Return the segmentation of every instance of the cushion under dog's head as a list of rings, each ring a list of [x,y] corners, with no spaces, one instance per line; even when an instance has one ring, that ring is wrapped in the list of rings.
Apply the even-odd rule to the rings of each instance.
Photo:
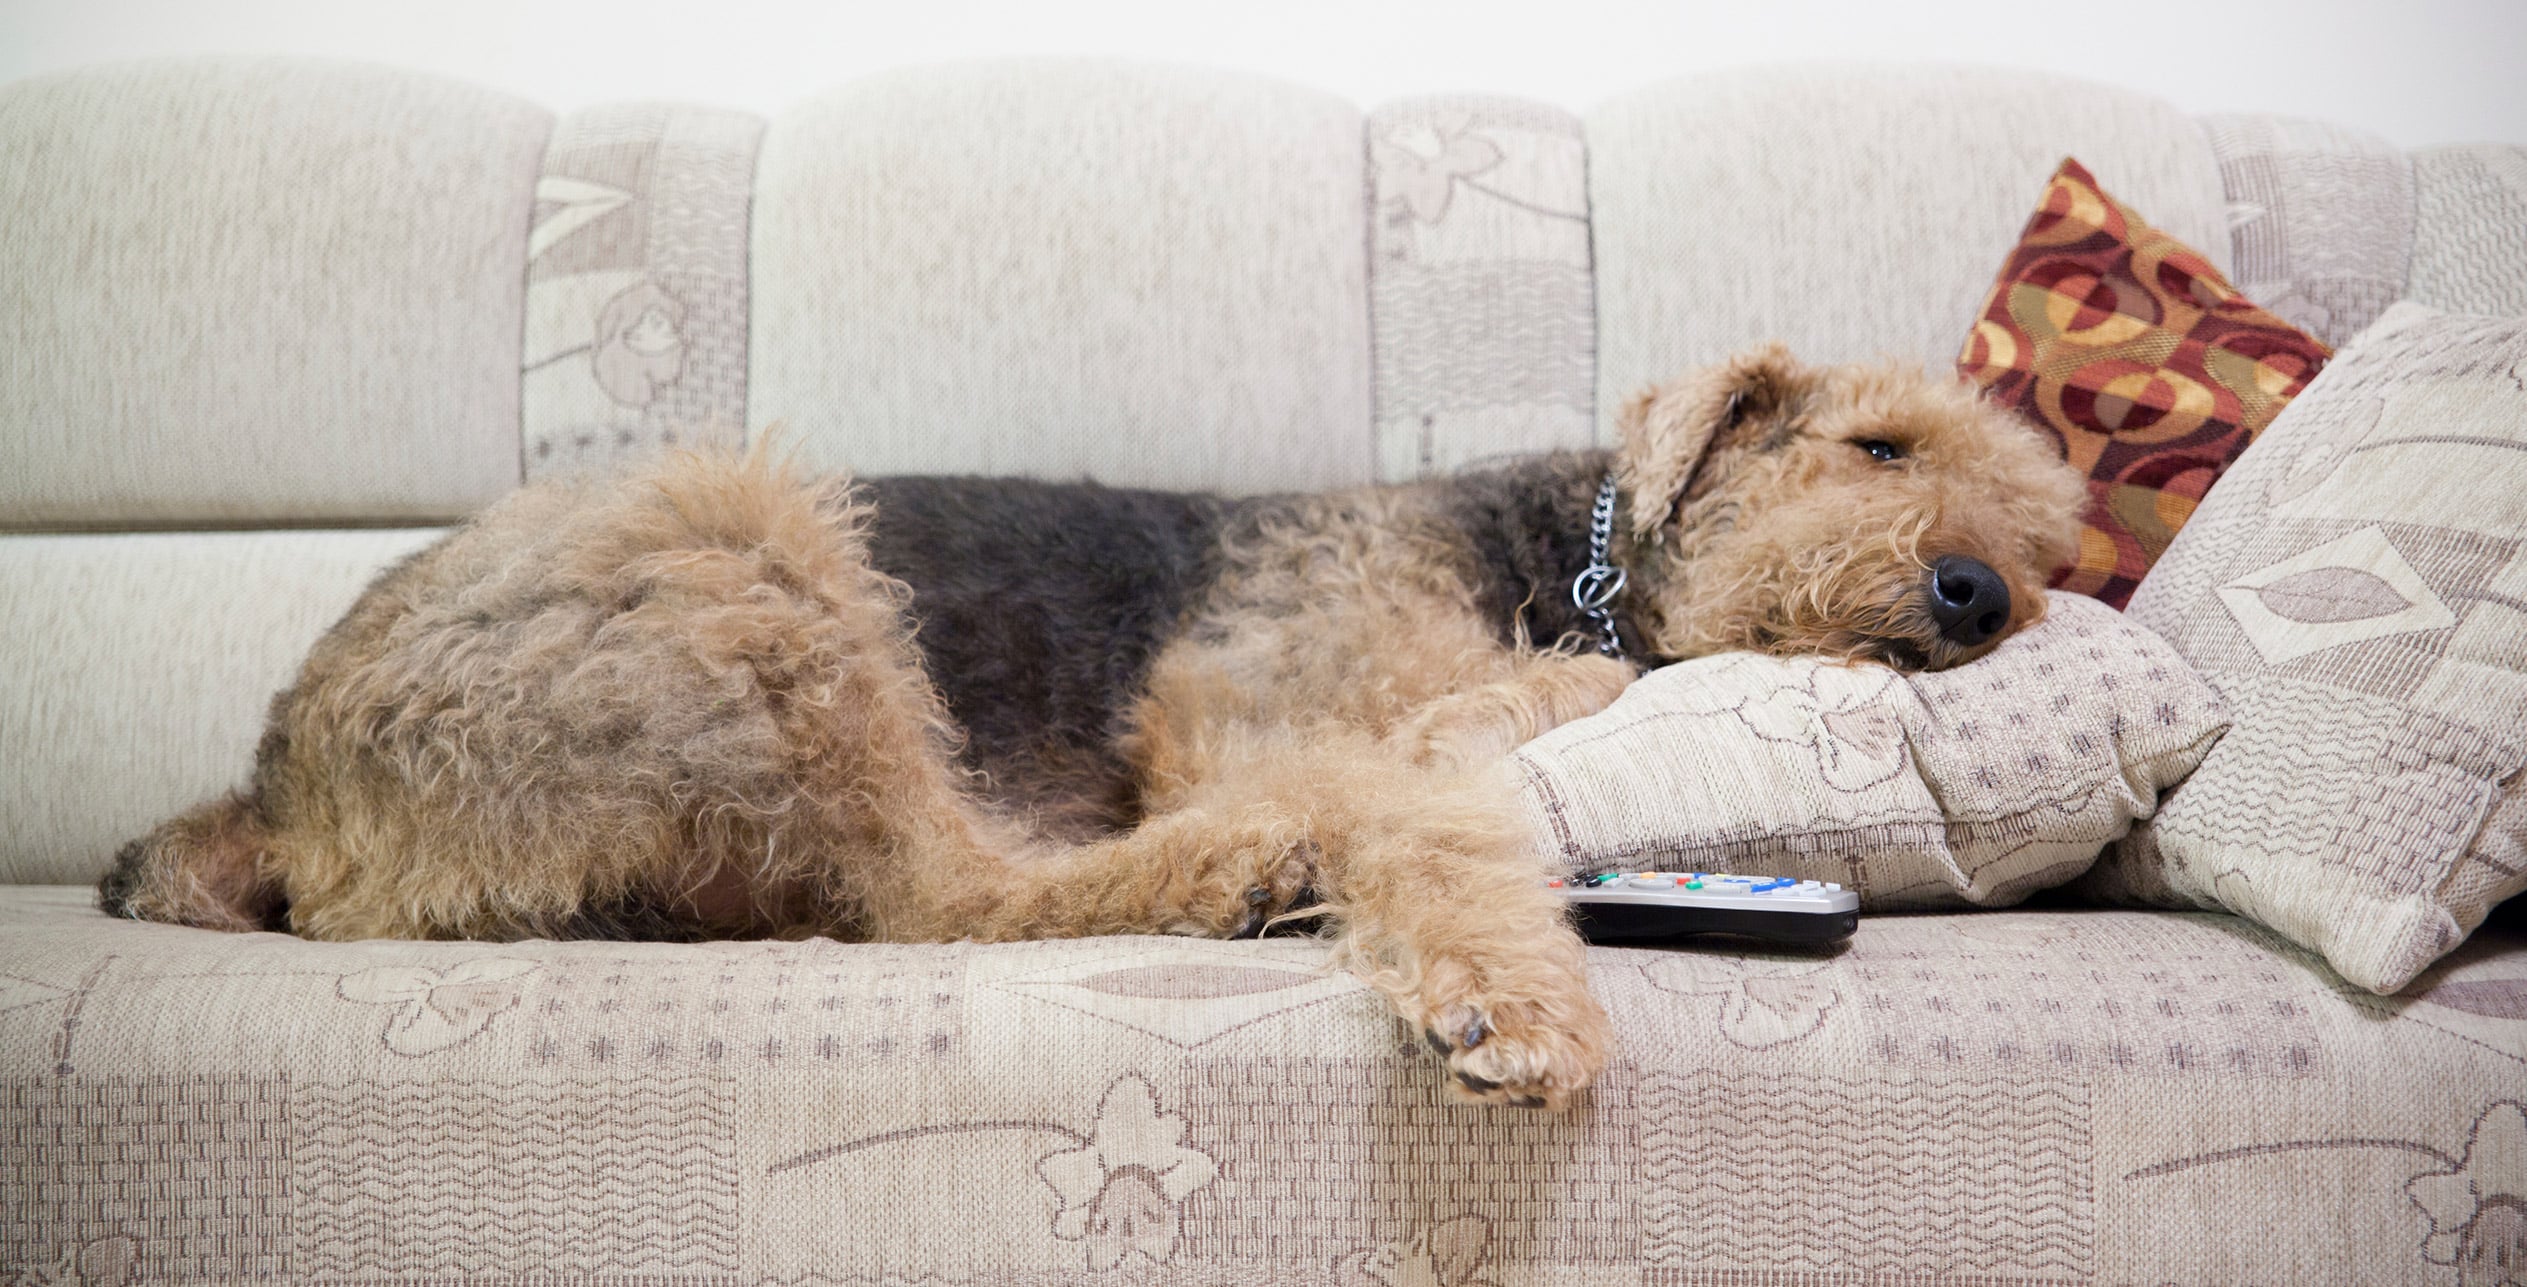
[[[1911,669],[1940,669],[1973,659],[2043,614],[2046,579],[2075,553],[2084,489],[2081,478],[2033,428],[1956,381],[1893,365],[1807,367],[1774,344],[1647,391],[1628,404],[1620,420],[1622,485],[1628,499],[1635,614],[1655,654],[1671,659],[1737,649],[1872,659]]]

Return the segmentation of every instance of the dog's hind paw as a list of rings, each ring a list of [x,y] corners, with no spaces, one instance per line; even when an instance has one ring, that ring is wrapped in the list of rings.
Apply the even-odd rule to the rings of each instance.
[[[1445,1061],[1454,1090],[1462,1098],[1521,1107],[1561,1108],[1590,1084],[1606,1062],[1608,1037],[1604,1012],[1579,984],[1570,995],[1516,999],[1500,996],[1464,999],[1437,1005],[1418,1018],[1424,1041]]]
[[[1259,843],[1233,848],[1204,864],[1191,883],[1196,894],[1176,905],[1174,918],[1165,923],[1167,933],[1202,937],[1253,938],[1263,936],[1276,918],[1317,904],[1314,884],[1319,856],[1313,844],[1302,842],[1294,847],[1277,837]]]
[[[1249,909],[1243,924],[1230,937],[1234,939],[1260,938],[1269,933],[1299,933],[1307,930],[1306,918],[1301,918],[1298,929],[1289,929],[1276,925],[1276,918],[1316,907],[1320,901],[1312,885],[1302,881],[1294,893],[1286,890],[1287,880],[1280,880],[1271,885],[1258,885],[1246,891],[1245,900]]]

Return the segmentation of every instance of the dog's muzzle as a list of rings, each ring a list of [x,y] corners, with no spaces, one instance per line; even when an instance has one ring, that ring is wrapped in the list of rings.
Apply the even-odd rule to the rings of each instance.
[[[1999,573],[1983,562],[1967,556],[1952,555],[1940,557],[1932,566],[1928,587],[1931,615],[1944,639],[1963,648],[1977,647],[2005,631],[2011,618],[2011,593]]]

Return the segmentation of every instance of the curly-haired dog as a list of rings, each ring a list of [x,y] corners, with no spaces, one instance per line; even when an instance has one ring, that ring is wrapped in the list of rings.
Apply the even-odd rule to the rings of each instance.
[[[1517,743],[1609,704],[1637,670],[1592,646],[1604,629],[1639,659],[1753,648],[1938,668],[1971,659],[2041,612],[2044,575],[2070,554],[2081,486],[2034,432],[1960,387],[1889,369],[1808,369],[1770,348],[1646,394],[1626,409],[1619,451],[1551,456],[1417,485],[1245,500],[983,479],[804,480],[770,457],[683,457],[625,483],[524,489],[378,579],[274,701],[249,789],[181,815],[125,849],[100,894],[111,912],[223,929],[285,928],[313,938],[802,935],[891,940],[1011,939],[1130,932],[1247,934],[1312,897],[1337,925],[1347,959],[1438,1047],[1464,1091],[1489,1100],[1555,1103],[1586,1085],[1607,1057],[1607,1025],[1497,768]],[[1620,481],[1603,544],[1630,587],[1594,622],[1573,603],[1600,494]]]

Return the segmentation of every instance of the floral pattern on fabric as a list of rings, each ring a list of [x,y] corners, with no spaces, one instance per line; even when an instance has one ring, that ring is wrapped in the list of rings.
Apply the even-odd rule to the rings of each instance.
[[[1187,1124],[1183,1116],[1161,1112],[1148,1081],[1131,1074],[1112,1084],[1101,1103],[1092,1138],[1082,1147],[1046,1155],[1038,1163],[1038,1173],[1061,1201],[1052,1229],[1057,1238],[1084,1242],[1091,1269],[1108,1271],[1133,1258],[1160,1265],[1172,1258],[1180,1241],[1185,1199],[1214,1180],[1218,1168],[1209,1156],[1183,1145]]]
[[[2455,1266],[2464,1287],[2490,1287],[2527,1282],[2527,1108],[2516,1101],[2498,1101],[2486,1109],[2472,1125],[2463,1158],[2447,1168],[2416,1175],[2404,1189],[2429,1220],[2431,1228],[2423,1246],[2423,1257],[2433,1264]]]
[[[380,1034],[384,1045],[397,1054],[417,1058],[459,1045],[482,1033],[498,1015],[516,1007],[522,994],[518,980],[543,968],[535,962],[503,957],[485,957],[440,970],[417,967],[378,967],[346,976],[337,984],[337,994],[346,1001],[396,1007]]]
[[[1957,359],[1960,373],[2046,430],[2088,479],[2091,502],[2074,563],[2056,573],[2051,584],[2122,607],[2216,480],[2332,356],[2329,347],[2244,297],[2204,256],[2150,225],[2107,193],[2077,160],[2064,159],[2002,269]]]
[[[1683,953],[1663,956],[1641,967],[1652,986],[1687,997],[1719,997],[1718,1029],[1723,1038],[1738,1047],[1755,1051],[1795,1043],[1818,1032],[1842,998],[1825,963],[1804,958]]]
[[[1341,1287],[1499,1287],[1499,1281],[1491,1272],[1493,1233],[1489,1220],[1467,1214],[1416,1229],[1406,1241],[1356,1253],[1337,1264],[1336,1283]]]

